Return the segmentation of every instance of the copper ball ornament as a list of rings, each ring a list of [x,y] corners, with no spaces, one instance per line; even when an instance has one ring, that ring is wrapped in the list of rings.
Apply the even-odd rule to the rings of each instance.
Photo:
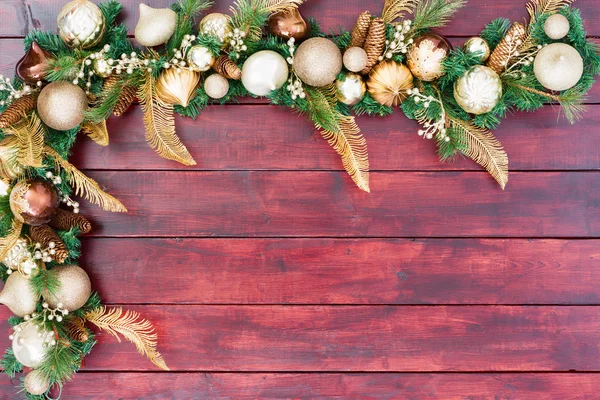
[[[367,85],[369,93],[379,104],[390,106],[399,106],[408,96],[407,91],[413,88],[413,76],[408,68],[403,64],[388,60],[377,65],[371,72],[367,81]]]
[[[429,82],[441,77],[444,73],[442,64],[449,54],[452,48],[450,44],[446,39],[439,35],[431,33],[427,33],[418,37],[414,42],[407,55],[407,64],[414,76],[423,81]]]
[[[341,51],[334,42],[328,39],[319,37],[309,39],[302,43],[297,49],[294,60],[294,70],[300,80],[308,85],[316,87],[323,87],[335,82],[337,75],[342,71],[343,61]]]
[[[40,178],[18,182],[13,188],[10,194],[10,207],[16,219],[23,223],[33,226],[38,226],[47,223],[56,212],[59,204],[59,197],[56,189],[52,184]]]
[[[79,126],[84,121],[84,113],[88,106],[88,99],[86,94],[80,87],[69,82],[59,81],[51,83],[44,88],[39,95],[37,103],[37,107],[38,114],[42,121],[48,126],[56,130],[65,131],[73,129]]]
[[[268,31],[275,36],[288,40],[287,39],[293,38],[298,41],[306,39],[310,35],[311,27],[301,15],[297,8],[292,8],[292,9],[281,11],[274,14],[269,18],[268,25]]]
[[[473,56],[481,63],[485,62],[490,56],[491,52],[489,45],[483,38],[479,37],[471,37],[466,41],[464,45],[464,49],[465,53]]]
[[[16,75],[24,82],[28,84],[33,85],[42,80],[47,76],[49,67],[49,61],[53,58],[51,54],[43,49],[35,41],[31,43],[30,48],[21,60],[17,63],[16,70]]]

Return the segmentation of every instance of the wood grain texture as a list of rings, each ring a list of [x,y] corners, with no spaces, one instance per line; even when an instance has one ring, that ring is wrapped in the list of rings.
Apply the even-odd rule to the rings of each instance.
[[[56,26],[56,16],[65,3],[63,0],[3,0],[0,4],[0,36],[8,37],[23,36],[31,29],[55,30]],[[521,21],[526,17],[525,0],[505,0],[491,4],[486,0],[470,0],[467,6],[457,12],[452,22],[445,28],[441,30],[441,33],[465,36],[477,35],[485,25],[494,19],[502,17],[508,18],[514,21]],[[330,29],[337,30],[339,25],[347,30],[351,29],[358,15],[366,9],[379,16],[385,0],[373,0],[366,2],[362,0],[308,0],[301,8],[303,15],[316,17],[321,24],[323,30],[328,33]],[[578,0],[576,6],[581,10],[586,22],[586,28],[591,36],[600,36],[600,11],[596,5],[595,0]],[[123,19],[132,32],[137,22],[138,14],[137,7],[140,1],[130,0],[121,0],[124,7]],[[211,11],[228,13],[229,6],[235,2],[231,0],[218,0]],[[153,7],[168,7],[174,2],[170,0],[148,0],[147,4]]]
[[[508,371],[600,371],[600,349],[598,345],[598,333],[600,329],[600,307],[576,306],[294,306],[171,306],[130,306],[155,323],[159,337],[159,349],[172,371],[275,372],[311,371],[316,372],[371,372]],[[85,370],[116,371],[156,371],[152,363],[141,358],[133,345],[120,343],[102,332],[98,337],[98,348],[86,358]],[[7,309],[1,308],[2,330],[8,333]],[[6,337],[0,340],[6,347],[10,342]]]
[[[116,304],[138,303],[199,304],[548,304],[596,304],[600,302],[600,244],[598,240],[430,239],[409,240],[397,239],[382,240],[300,239],[84,239],[83,246],[85,257],[82,266],[87,270],[104,302]]]
[[[136,399],[155,400],[178,399],[245,400],[305,399],[322,400],[363,399],[444,400],[530,399],[547,400],[594,400],[600,390],[600,374],[578,374],[572,373],[538,374],[531,373],[521,374],[463,374],[457,373],[435,374],[396,374],[392,373],[350,374],[273,374],[267,373],[245,374],[213,373],[174,373],[168,374],[130,373],[79,373],[65,390],[65,399],[74,400],[96,398],[108,400],[132,400]],[[16,397],[18,389],[12,387],[6,379],[0,382],[0,390]]]
[[[288,237],[425,237],[598,237],[600,233],[600,195],[598,177],[594,172],[512,173],[505,192],[484,172],[413,173],[409,172],[371,173],[372,194],[363,193],[355,188],[344,172],[257,172],[96,172],[91,174],[130,209],[127,214],[108,213],[88,204],[81,212],[98,222],[92,236],[151,236]]]

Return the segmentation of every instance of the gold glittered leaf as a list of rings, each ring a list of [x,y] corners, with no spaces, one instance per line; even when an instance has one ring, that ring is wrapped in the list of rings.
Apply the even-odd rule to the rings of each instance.
[[[102,146],[108,146],[109,142],[109,137],[107,129],[106,121],[103,121],[97,124],[89,122],[85,122],[81,127],[81,131],[89,136],[93,141]]]
[[[42,167],[42,157],[44,142],[45,127],[38,116],[35,112],[28,117],[24,118],[16,124],[5,129],[5,133],[12,135],[17,139],[16,146],[17,150],[16,155],[17,160],[21,165],[35,167]]]
[[[382,18],[386,23],[390,24],[399,19],[406,13],[412,14],[414,10],[417,6],[420,0],[386,0],[384,6],[382,14]]]
[[[2,238],[0,238],[0,260],[5,259],[6,255],[12,248],[15,245],[21,234],[23,223],[14,218],[11,228],[6,235]]]
[[[155,365],[164,370],[169,370],[161,354],[156,350],[158,334],[157,336],[152,325],[148,320],[142,319],[138,313],[130,310],[126,311],[124,315],[122,308],[116,308],[106,309],[103,305],[85,314],[84,319],[95,325],[99,328],[116,337],[120,343],[120,334],[135,345],[139,353],[149,358]]]
[[[155,89],[155,81],[151,75],[147,74],[146,80],[139,90],[138,96],[140,100],[140,104],[144,113],[144,122],[146,134],[146,138],[149,144],[161,157],[179,162],[185,165],[196,165],[196,163],[188,151],[186,147],[182,144],[175,131],[175,126],[173,106],[163,102],[156,96]]]
[[[53,149],[45,145],[44,150],[45,154],[53,158],[57,169],[63,168],[68,176],[70,184],[75,188],[75,195],[82,196],[91,202],[100,206],[107,211],[116,212],[127,212],[127,210],[120,201],[111,195],[103,191],[100,187],[97,182],[85,175],[62,157]]]
[[[461,151],[466,155],[485,168],[494,178],[500,185],[503,190],[508,182],[508,157],[501,144],[489,130],[477,127],[467,122],[457,119],[451,119],[452,126],[464,137],[462,139],[467,146],[467,150]]]
[[[303,3],[304,0],[265,0],[265,10],[271,14],[296,8]]]

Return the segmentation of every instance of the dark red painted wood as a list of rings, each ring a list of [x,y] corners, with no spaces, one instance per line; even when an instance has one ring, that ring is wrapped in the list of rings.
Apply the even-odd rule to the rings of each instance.
[[[78,373],[72,383],[65,387],[65,399],[74,400],[96,398],[110,400],[121,399],[125,400],[142,399],[154,400],[175,399],[248,400],[265,399],[297,399],[328,400],[357,399],[482,400],[492,399],[585,400],[595,400],[600,387],[600,374],[577,374],[573,373],[539,374],[530,373],[520,374],[461,374],[457,373],[437,374],[396,374],[392,373],[350,374],[281,374],[175,373],[167,374],[129,373]],[[12,387],[8,381],[0,381],[0,388],[3,392],[16,395],[18,389]]]
[[[81,264],[87,270],[104,301],[109,303],[284,304],[596,304],[600,301],[600,251],[600,243],[596,240],[537,240],[433,239],[415,240],[265,239],[86,239],[83,243],[84,256]]]
[[[48,30],[54,30],[56,26],[56,16],[66,1],[62,0],[3,0],[0,4],[0,36],[12,37],[25,35],[28,31],[35,28]],[[469,0],[467,5],[457,13],[453,21],[441,32],[456,35],[478,35],[484,26],[495,18],[505,17],[517,22],[523,20],[527,14],[525,8],[526,0],[504,0],[492,3],[486,0]],[[362,0],[307,0],[301,9],[302,13],[307,16],[313,16],[317,18],[326,33],[332,28],[335,32],[340,25],[347,30],[351,29],[358,15],[366,9],[380,15],[385,0],[373,0],[366,2]],[[600,12],[594,0],[578,0],[576,6],[582,10],[582,14],[586,20],[586,28],[592,36],[600,36]],[[138,17],[137,7],[140,1],[128,0],[122,0],[125,9],[124,16],[125,22],[131,30],[136,25]],[[218,0],[211,11],[229,12],[229,6],[235,2],[231,0]],[[167,7],[173,4],[173,0],[150,0],[145,3],[155,7]]]
[[[276,372],[304,371],[327,372],[387,371],[391,372],[486,371],[600,371],[600,349],[597,344],[600,327],[600,307],[576,306],[549,307],[497,306],[172,306],[129,306],[155,322],[160,338],[159,349],[173,371]],[[116,371],[123,370],[139,371],[156,370],[149,361],[142,360],[132,344],[121,344],[103,332],[98,338],[98,347],[86,360],[86,370]],[[8,332],[6,318],[10,314],[2,307],[2,330]],[[4,346],[10,344],[7,337],[0,340]],[[161,297],[159,290],[154,296]]]
[[[92,235],[115,236],[230,236],[243,237],[310,236],[371,237],[479,237],[598,237],[600,233],[600,194],[597,174],[590,172],[554,173],[513,173],[505,192],[484,172],[413,173],[405,172],[371,173],[371,194],[358,190],[344,172],[96,172],[92,174],[131,210],[126,214],[109,213],[88,205],[81,211],[99,223]]]

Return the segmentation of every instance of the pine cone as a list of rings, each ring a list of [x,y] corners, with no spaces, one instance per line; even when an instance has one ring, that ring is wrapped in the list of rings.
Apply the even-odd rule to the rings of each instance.
[[[9,105],[6,109],[0,116],[0,128],[6,128],[13,125],[17,123],[37,107],[37,96],[33,94],[30,94],[17,99]]]
[[[65,210],[59,209],[55,215],[52,218],[49,224],[54,229],[67,231],[74,227],[78,229],[81,233],[85,234],[90,232],[92,228],[91,223],[84,217],[82,215],[71,212]]]
[[[511,27],[505,36],[496,47],[488,59],[487,66],[494,70],[496,73],[500,73],[504,71],[508,65],[511,59],[526,35],[526,29],[522,24],[515,22]]]
[[[373,19],[363,48],[366,51],[368,58],[367,66],[361,71],[361,74],[368,74],[375,65],[379,63],[379,58],[382,54],[385,48],[386,32],[386,25],[382,17]]]
[[[113,115],[119,117],[123,115],[131,106],[135,102],[137,98],[137,91],[134,87],[130,86],[124,86],[121,94],[118,101],[113,110]]]
[[[241,74],[242,74],[241,70],[238,65],[234,62],[226,55],[222,55],[218,57],[213,66],[213,69],[218,73],[228,79],[238,80],[241,79]]]
[[[363,47],[371,24],[371,15],[369,11],[366,11],[359,15],[351,34],[351,39],[349,47]]]
[[[55,253],[52,257],[59,263],[63,263],[67,259],[68,255],[68,251],[65,244],[54,230],[47,225],[42,225],[38,226],[30,226],[30,236],[33,241],[42,245],[42,248],[46,248],[50,247],[50,243],[53,242],[54,246]]]

